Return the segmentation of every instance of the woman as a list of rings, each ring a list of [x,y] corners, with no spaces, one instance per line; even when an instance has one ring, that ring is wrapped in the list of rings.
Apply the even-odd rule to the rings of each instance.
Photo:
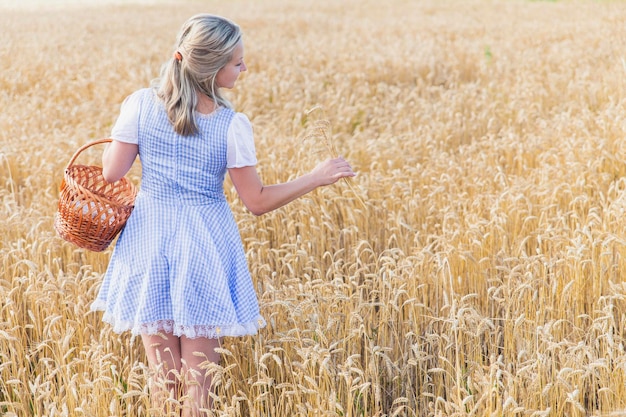
[[[111,134],[113,140],[103,153],[103,176],[112,183],[126,174],[139,154],[142,165],[142,179],[134,210],[116,244],[98,296],[91,309],[104,311],[103,320],[111,324],[116,332],[128,331],[141,337],[154,378],[158,380],[151,393],[155,401],[162,401],[164,397],[185,398],[183,416],[198,416],[201,409],[210,407],[210,376],[206,373],[207,363],[219,361],[219,354],[215,351],[221,337],[253,335],[266,324],[260,313],[237,226],[223,191],[223,182],[227,171],[242,202],[254,215],[261,215],[280,207],[321,186],[333,184],[341,178],[355,175],[348,162],[341,158],[330,159],[319,164],[309,173],[287,183],[264,186],[255,167],[257,162],[251,125],[246,115],[234,111],[220,90],[233,88],[241,72],[246,71],[241,30],[235,23],[218,16],[203,14],[188,19],[179,33],[172,58],[163,67],[160,77],[151,88],[138,90],[125,99]]]

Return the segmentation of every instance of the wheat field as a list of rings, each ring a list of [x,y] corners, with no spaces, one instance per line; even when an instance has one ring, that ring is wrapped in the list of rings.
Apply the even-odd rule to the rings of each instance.
[[[253,337],[223,340],[222,361],[211,369],[216,383],[213,416],[626,416],[626,286],[623,275],[626,267],[626,143],[626,3],[618,1],[427,0],[107,1],[103,1],[0,1],[0,199],[0,415],[10,417],[51,416],[152,416],[141,341],[113,334],[90,309],[110,254],[81,250],[57,237],[52,225],[63,169],[78,146],[108,135],[125,95],[148,84],[171,53],[177,29],[192,13],[218,13],[237,21],[244,31],[248,70],[229,94],[237,110],[247,113],[254,125],[260,173],[265,183],[283,182],[305,172],[335,151],[350,160],[359,176],[312,193],[272,213],[257,218],[245,210],[227,179],[225,189],[237,219],[267,327]],[[92,148],[81,156],[82,163],[98,163],[101,150]],[[139,185],[137,166],[128,176]]]

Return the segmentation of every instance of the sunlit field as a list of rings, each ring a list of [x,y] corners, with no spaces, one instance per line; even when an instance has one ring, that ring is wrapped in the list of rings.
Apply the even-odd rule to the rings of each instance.
[[[141,340],[114,333],[90,310],[113,247],[99,254],[80,249],[56,236],[53,222],[63,170],[77,147],[107,136],[125,97],[157,76],[161,63],[170,58],[177,30],[188,17],[201,11],[223,14],[243,27],[248,69],[229,96],[238,111],[246,112],[254,124],[260,173],[265,183],[283,182],[303,173],[336,152],[349,159],[359,176],[314,192],[270,214],[256,218],[243,207],[228,179],[224,187],[237,219],[267,327],[252,337],[223,340],[221,363],[210,368],[215,380],[214,416],[525,416],[620,416],[626,414],[626,289],[624,274],[626,270],[626,3],[616,1],[322,0],[99,2],[0,1],[0,415],[10,417],[53,416],[153,416]],[[92,147],[78,161],[98,165],[102,148]],[[139,163],[128,176],[139,186]]]

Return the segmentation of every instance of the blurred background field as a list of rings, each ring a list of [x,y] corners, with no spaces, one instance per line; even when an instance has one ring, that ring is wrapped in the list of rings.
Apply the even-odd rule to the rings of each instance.
[[[312,168],[318,160],[331,156],[323,139],[312,134],[316,122],[328,120],[332,144],[360,174],[350,182],[317,191],[273,213],[257,218],[246,211],[227,180],[226,190],[240,227],[267,327],[254,337],[225,340],[216,380],[215,416],[616,416],[626,412],[625,291],[625,146],[626,3],[619,1],[362,0],[164,1],[4,1],[0,1],[0,291],[0,416],[150,416],[143,352],[138,340],[113,334],[90,309],[110,254],[83,251],[57,238],[52,226],[63,169],[79,145],[108,135],[124,97],[156,77],[162,61],[170,58],[177,29],[191,15],[202,11],[224,15],[238,22],[244,30],[248,71],[229,94],[237,110],[245,112],[254,124],[260,172],[266,183],[285,181]],[[83,163],[98,163],[99,149],[85,153]],[[138,185],[139,165],[129,175]]]

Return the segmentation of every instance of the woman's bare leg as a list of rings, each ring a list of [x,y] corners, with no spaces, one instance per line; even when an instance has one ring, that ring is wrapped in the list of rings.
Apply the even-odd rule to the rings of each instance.
[[[185,374],[186,386],[186,399],[183,411],[182,416],[187,417],[197,417],[202,415],[201,409],[211,409],[211,399],[210,395],[212,378],[210,374],[207,370],[211,363],[218,363],[220,358],[220,354],[214,350],[220,345],[219,339],[197,338],[192,339],[182,336],[180,339],[182,366]]]
[[[180,338],[171,334],[161,333],[157,335],[142,335],[142,339],[150,368],[152,373],[151,387],[151,400],[154,408],[165,411],[165,415],[169,415],[173,410],[179,408],[175,406],[180,397],[180,377],[182,368],[180,344]],[[168,402],[167,399],[173,399],[175,402]]]

